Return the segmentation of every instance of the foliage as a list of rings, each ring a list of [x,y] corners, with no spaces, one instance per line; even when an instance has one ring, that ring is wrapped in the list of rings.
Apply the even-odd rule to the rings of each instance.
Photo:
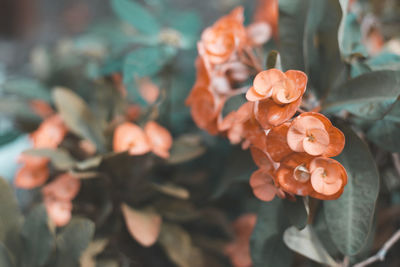
[[[30,75],[15,72],[0,83],[0,117],[10,123],[8,127],[0,127],[0,148],[15,141],[17,136],[29,134],[31,146],[19,156],[20,165],[13,182],[17,190],[0,178],[0,266],[7,266],[164,266],[306,266],[314,264],[339,266],[364,260],[378,248],[395,230],[399,220],[386,214],[397,214],[400,192],[400,141],[400,52],[383,39],[400,42],[387,32],[384,39],[379,24],[367,24],[372,15],[383,24],[390,17],[387,13],[371,14],[372,1],[320,0],[259,0],[254,3],[243,1],[245,18],[242,10],[222,1],[204,4],[207,10],[224,11],[224,16],[213,25],[212,12],[178,9],[173,1],[111,0],[110,6],[115,18],[96,23],[86,32],[67,40],[61,40],[53,46],[41,46],[34,49],[29,63]],[[346,176],[334,194],[313,190],[306,193],[279,180],[278,173],[294,162],[259,151],[269,150],[269,143],[279,155],[290,145],[286,136],[271,141],[271,135],[307,116],[316,116],[335,131],[344,134],[345,146],[335,143],[339,152],[319,157],[344,167]],[[305,78],[304,89],[291,116],[274,123],[268,109],[263,114],[260,102],[289,96],[260,96],[252,86],[255,79],[263,69],[283,78],[289,85]],[[398,263],[398,257],[392,255],[388,259]],[[278,105],[280,109],[291,104],[283,102]],[[310,156],[303,151],[301,161]],[[301,76],[291,76],[291,69]],[[302,168],[310,167],[310,159]]]

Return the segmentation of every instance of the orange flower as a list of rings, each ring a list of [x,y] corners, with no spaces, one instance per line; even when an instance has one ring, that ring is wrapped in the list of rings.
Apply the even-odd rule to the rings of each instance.
[[[289,127],[287,134],[287,143],[292,150],[296,152],[305,152],[311,155],[316,156],[334,157],[341,153],[344,147],[345,142],[345,138],[342,132],[331,124],[330,120],[320,113],[310,112],[301,114],[293,120]]]
[[[199,128],[206,130],[211,134],[218,134],[217,123],[217,118],[223,107],[224,99],[220,97],[213,93],[210,89],[210,78],[206,69],[204,61],[199,56],[196,60],[197,75],[195,84],[190,94],[186,100],[186,105],[191,106],[191,114],[194,121]]]
[[[28,166],[30,165],[26,165],[22,167],[21,167],[16,174],[14,182],[16,186],[16,187],[24,189],[32,189],[39,186],[43,185],[45,183],[49,176],[49,170],[47,166],[47,165],[40,166],[36,167]]]
[[[33,141],[35,148],[50,148],[52,149],[57,148],[64,138],[67,132],[67,129],[63,122],[63,121],[59,115],[56,114],[44,120],[36,131],[31,134],[31,137]]]
[[[157,85],[152,82],[148,77],[144,77],[139,80],[139,92],[142,97],[148,102],[146,103],[152,104],[156,101],[159,95],[160,91]]]
[[[235,235],[235,240],[227,245],[224,250],[226,255],[228,255],[231,261],[233,266],[238,267],[252,267],[252,262],[250,254],[250,238],[257,221],[257,216],[254,214],[245,214],[237,218],[233,224]]]
[[[127,120],[131,121],[135,121],[140,117],[141,113],[141,109],[139,105],[135,105],[133,104],[128,106],[125,112],[125,116]]]
[[[75,198],[78,193],[80,189],[81,183],[78,179],[67,173],[60,175],[54,180],[42,188],[42,194],[45,196],[52,196],[52,197],[57,199],[70,201]]]
[[[286,192],[302,196],[309,196],[320,199],[325,200],[337,199],[343,192],[344,187],[347,183],[347,174],[343,166],[335,160],[329,158],[319,157],[315,158],[305,153],[294,153],[284,159],[276,173],[276,180],[280,187]]]
[[[31,101],[30,102],[30,106],[33,111],[39,116],[42,118],[46,118],[48,117],[54,113],[54,111],[50,105],[46,102],[42,100],[36,99]]]
[[[149,142],[145,133],[140,127],[135,124],[129,122],[125,122],[117,127],[115,130],[113,140],[113,148],[114,152],[119,152],[128,151],[132,155],[141,155],[149,152],[151,149]]]
[[[171,148],[173,141],[172,137],[168,130],[153,121],[150,121],[145,124],[144,130],[148,138],[151,148],[152,151],[157,155],[163,158],[168,158],[169,156],[169,149]]]
[[[248,40],[249,40],[250,45],[258,46],[262,45],[268,41],[271,37],[272,32],[271,27],[270,25],[264,22],[257,22],[251,24],[246,28]]]
[[[53,221],[55,225],[60,227],[66,225],[70,221],[72,214],[72,201],[78,193],[81,185],[80,181],[71,175],[67,173],[55,177],[55,180],[43,187],[42,192],[46,208],[49,218]]]
[[[310,167],[311,179],[311,184],[316,193],[312,193],[311,196],[319,198],[320,195],[325,196],[336,198],[342,194],[344,187],[347,183],[347,174],[345,169],[340,163],[333,159],[327,158],[319,157],[310,162]]]
[[[256,22],[266,22],[271,26],[273,35],[276,40],[278,37],[278,29],[279,11],[278,0],[258,0],[253,19]]]
[[[71,212],[73,207],[71,201],[60,200],[51,197],[47,197],[44,199],[44,203],[49,217],[54,224],[59,227],[65,226],[71,220],[72,214]]]
[[[220,117],[218,121],[218,130],[222,132],[227,132],[228,138],[232,144],[237,144],[241,142],[244,137],[245,131],[246,131],[244,123],[250,119],[251,119],[253,112],[253,104],[250,102],[246,102],[236,111],[232,111],[224,118]]]
[[[237,50],[242,48],[246,41],[246,32],[243,24],[244,18],[243,11],[243,7],[238,7],[229,14],[218,20],[213,26],[206,29],[201,36],[201,41],[199,42],[200,54],[205,57],[213,64],[220,64],[226,62]]]
[[[282,198],[285,198],[285,193],[280,189],[276,187],[273,174],[274,172],[274,164],[271,160],[267,154],[257,148],[253,147],[249,150],[251,150],[251,154],[254,161],[259,168],[259,169],[254,172],[250,178],[250,186],[252,187],[253,193],[257,198],[263,201],[270,201],[277,195]]]
[[[272,160],[276,162],[280,162],[283,158],[294,152],[290,149],[290,148],[287,143],[287,134],[289,127],[290,123],[285,123],[278,126],[274,127],[268,132],[266,140],[266,150],[270,156]]]
[[[306,89],[307,75],[300,71],[290,70],[284,73],[277,69],[271,69],[258,73],[254,80],[253,85],[248,91],[246,95],[247,100],[256,102],[255,113],[257,119],[264,128],[269,128],[271,125],[274,126],[280,125],[292,117],[296,112],[301,103],[302,97]]]

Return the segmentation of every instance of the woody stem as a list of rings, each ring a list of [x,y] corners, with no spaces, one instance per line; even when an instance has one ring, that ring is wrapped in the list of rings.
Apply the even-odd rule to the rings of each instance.
[[[400,240],[400,230],[397,230],[388,241],[386,241],[381,249],[373,256],[361,262],[354,265],[354,267],[364,267],[369,265],[375,262],[380,261],[384,261],[386,255],[388,251],[396,242]]]

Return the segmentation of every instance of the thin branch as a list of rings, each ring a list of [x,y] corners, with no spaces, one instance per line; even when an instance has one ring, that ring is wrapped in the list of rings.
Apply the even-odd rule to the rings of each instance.
[[[388,241],[386,241],[382,248],[373,256],[359,263],[354,265],[354,267],[364,267],[369,265],[375,262],[380,261],[384,261],[386,255],[388,251],[396,242],[400,240],[400,230],[397,230]]]

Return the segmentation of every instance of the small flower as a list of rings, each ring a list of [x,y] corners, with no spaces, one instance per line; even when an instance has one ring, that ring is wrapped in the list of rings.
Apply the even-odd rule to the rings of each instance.
[[[302,97],[306,89],[307,75],[300,71],[290,70],[284,73],[277,69],[271,69],[258,73],[254,80],[253,85],[248,91],[246,95],[247,100],[254,102],[256,102],[255,111],[256,118],[264,128],[270,128],[270,126],[277,126],[289,120],[296,112],[301,103]]]
[[[45,186],[44,186],[42,190],[42,194],[45,196],[51,196],[54,198],[62,200],[70,201],[75,198],[78,193],[80,189],[81,183],[78,179],[67,173],[60,175],[51,182]]]
[[[257,221],[257,215],[249,213],[240,216],[233,224],[235,235],[235,240],[227,245],[224,250],[226,255],[228,255],[234,267],[252,267],[252,262],[250,254],[250,238]]]
[[[334,157],[341,153],[344,147],[345,142],[345,138],[342,132],[331,124],[330,120],[321,114],[312,112],[306,112],[294,119],[290,125],[287,134],[287,143],[292,150],[296,152],[305,152],[311,155],[315,156]]]
[[[61,200],[50,197],[45,197],[44,202],[48,216],[55,225],[59,227],[65,226],[71,220],[72,214],[72,210],[73,206],[71,202],[72,201],[69,201]]]
[[[242,48],[246,42],[246,32],[243,23],[244,19],[242,7],[238,7],[229,14],[218,20],[213,26],[206,29],[201,36],[201,41],[199,42],[200,54],[208,60],[212,64],[222,64],[232,57],[234,53]]]
[[[42,100],[38,99],[36,99],[29,102],[31,108],[36,114],[42,118],[46,118],[50,116],[54,113],[54,111],[50,105],[46,102]]]
[[[157,99],[160,93],[160,91],[157,85],[151,81],[148,77],[144,77],[139,80],[139,92],[143,99],[147,101],[148,104],[153,104]]]
[[[31,137],[35,148],[48,148],[52,149],[57,148],[64,138],[67,132],[67,129],[61,117],[57,114],[56,114],[44,120],[36,131],[31,134]]]
[[[305,153],[293,153],[284,159],[276,173],[276,182],[284,191],[293,194],[303,196],[309,196],[324,200],[328,200],[337,199],[343,192],[344,187],[347,183],[347,174],[343,166],[335,160],[329,158],[319,157],[315,158]]]
[[[250,44],[251,45],[258,46],[262,45],[268,41],[271,37],[272,33],[271,27],[268,23],[262,22],[251,23],[246,29],[247,33],[247,39],[249,40]]]
[[[340,163],[333,159],[328,158],[318,157],[311,161],[309,169],[311,174],[311,184],[316,193],[326,196],[332,196],[341,195],[344,187],[347,183],[347,174],[345,169]],[[311,196],[318,197],[318,194],[311,194]]]
[[[113,148],[114,152],[120,152],[127,151],[131,155],[141,155],[150,152],[151,148],[147,137],[144,131],[140,127],[135,124],[129,122],[125,122],[117,127],[115,130],[113,140]]]
[[[16,187],[24,189],[32,189],[39,186],[43,185],[47,180],[49,177],[49,170],[46,164],[44,165],[35,167],[31,165],[26,165],[22,167],[17,171],[14,182]]]
[[[278,37],[278,25],[279,13],[278,0],[258,0],[257,3],[254,15],[254,19],[252,19],[256,22],[265,22],[269,24],[272,30],[273,35],[276,40]]]
[[[168,158],[170,154],[169,155],[169,150],[172,146],[173,140],[171,135],[167,129],[161,126],[155,122],[154,121],[151,121],[147,122],[144,128],[145,134],[147,135],[151,149],[154,153],[155,154],[163,158]]]

